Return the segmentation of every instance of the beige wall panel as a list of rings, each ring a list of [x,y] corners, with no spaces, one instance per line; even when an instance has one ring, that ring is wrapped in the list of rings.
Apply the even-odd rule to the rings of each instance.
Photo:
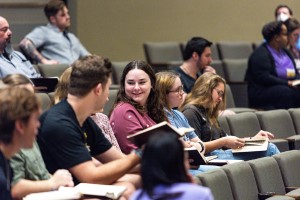
[[[285,3],[293,9],[296,18],[300,19],[300,1],[296,0],[283,1],[275,0],[167,0],[75,0],[70,0],[69,3],[76,13],[73,13],[76,23],[75,31],[82,42],[91,52],[109,57],[113,61],[121,61],[137,59],[144,59],[144,53],[142,47],[143,42],[148,41],[173,41],[184,42],[194,35],[202,36],[214,42],[221,41],[249,41],[254,42],[262,40],[261,29],[264,24],[274,19],[273,13],[276,6],[281,3]]]

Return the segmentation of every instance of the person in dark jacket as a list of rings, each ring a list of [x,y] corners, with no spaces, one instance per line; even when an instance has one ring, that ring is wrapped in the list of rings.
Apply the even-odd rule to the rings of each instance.
[[[264,110],[275,109],[284,109],[300,107],[300,93],[299,86],[295,85],[296,82],[300,77],[293,58],[290,52],[286,48],[288,40],[287,35],[287,29],[283,22],[278,22],[274,21],[266,24],[261,31],[266,42],[257,48],[251,55],[248,61],[248,67],[245,78],[248,83],[248,94],[250,107],[264,109]]]

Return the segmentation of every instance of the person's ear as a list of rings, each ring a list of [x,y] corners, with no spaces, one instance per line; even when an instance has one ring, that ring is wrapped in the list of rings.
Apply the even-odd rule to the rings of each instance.
[[[102,85],[103,84],[99,83],[95,86],[94,90],[96,95],[98,95],[98,96],[102,94],[103,90]]]
[[[15,123],[15,131],[18,133],[23,134],[24,130],[25,124],[24,122],[20,120],[16,120]]]
[[[198,59],[199,58],[199,54],[197,52],[193,52],[192,56],[194,60],[195,59]]]
[[[55,16],[50,16],[49,19],[50,23],[55,25],[56,24],[56,20]]]

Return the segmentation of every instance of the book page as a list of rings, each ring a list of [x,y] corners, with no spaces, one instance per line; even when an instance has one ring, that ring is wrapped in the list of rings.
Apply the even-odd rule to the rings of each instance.
[[[81,193],[77,191],[74,187],[63,187],[66,189],[60,190],[47,192],[43,192],[35,193],[30,194],[23,198],[23,200],[70,200],[79,199],[82,197]]]
[[[95,196],[100,196],[107,197],[113,199],[118,199],[123,193],[126,189],[126,187],[124,186],[106,185],[97,184],[81,183],[74,187],[81,193],[81,194]]]
[[[294,80],[292,84],[292,86],[295,86],[300,84],[300,80]]]

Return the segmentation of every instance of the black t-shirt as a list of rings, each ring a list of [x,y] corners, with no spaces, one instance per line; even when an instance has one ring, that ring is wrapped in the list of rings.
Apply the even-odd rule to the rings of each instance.
[[[11,193],[11,188],[12,174],[12,170],[10,166],[8,161],[4,156],[0,150],[0,199],[3,200],[12,200]]]
[[[41,125],[38,137],[38,143],[48,171],[53,174],[57,169],[68,169],[81,163],[91,160],[91,156],[100,155],[112,147],[111,143],[106,139],[101,130],[94,122],[91,118],[88,117],[81,128],[79,124],[74,111],[70,105],[66,100],[64,100],[53,107],[42,115],[40,119]],[[74,179],[75,183],[78,183],[76,179]]]

